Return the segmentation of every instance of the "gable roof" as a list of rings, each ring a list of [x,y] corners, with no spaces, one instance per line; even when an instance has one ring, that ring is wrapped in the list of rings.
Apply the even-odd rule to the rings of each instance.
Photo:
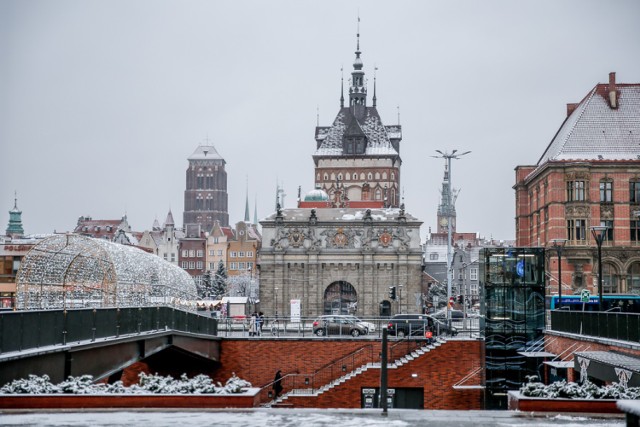
[[[538,161],[537,166],[541,166],[549,161],[586,160],[640,160],[640,84],[619,84],[615,86],[618,96],[618,104],[616,109],[611,107],[608,98],[608,84],[597,84],[566,119]]]
[[[218,153],[213,145],[201,145],[197,147],[197,148],[191,156],[189,156],[188,160],[224,160]]]

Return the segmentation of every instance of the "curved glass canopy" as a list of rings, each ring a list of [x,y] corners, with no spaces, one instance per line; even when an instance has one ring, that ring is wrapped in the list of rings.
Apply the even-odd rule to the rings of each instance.
[[[72,234],[50,236],[33,247],[23,259],[16,280],[17,308],[23,310],[116,307],[135,307],[159,305],[168,306],[194,311],[197,298],[196,286],[191,276],[182,269],[140,249],[103,240]]]

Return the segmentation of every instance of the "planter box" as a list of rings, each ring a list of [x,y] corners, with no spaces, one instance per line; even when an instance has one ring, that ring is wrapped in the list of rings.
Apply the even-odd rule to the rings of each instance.
[[[508,391],[508,410],[517,410],[525,412],[563,412],[586,413],[623,413],[616,406],[616,400],[600,399],[573,399],[559,398],[555,399],[531,397],[522,396],[519,391]]]
[[[250,388],[246,393],[230,394],[171,395],[153,394],[130,394],[79,395],[65,394],[33,395],[24,394],[20,395],[0,395],[0,409],[54,409],[63,408],[67,409],[90,408],[251,408],[259,405],[259,388]]]

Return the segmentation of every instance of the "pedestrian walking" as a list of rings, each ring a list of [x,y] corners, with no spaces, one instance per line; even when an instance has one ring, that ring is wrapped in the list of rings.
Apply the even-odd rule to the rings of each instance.
[[[258,331],[259,335],[261,335],[264,324],[265,321],[263,312],[260,311],[258,314],[257,318],[258,324]]]
[[[281,372],[282,371],[278,370],[275,375],[274,381],[272,386],[274,393],[274,399],[277,399],[282,391],[283,388],[281,383],[282,377]]]
[[[258,335],[257,334],[257,315],[255,312],[251,314],[249,325],[249,335],[250,337]]]

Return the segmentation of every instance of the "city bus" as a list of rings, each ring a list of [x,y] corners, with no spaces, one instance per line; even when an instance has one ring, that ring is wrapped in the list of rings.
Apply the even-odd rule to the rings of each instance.
[[[603,297],[603,311],[616,311],[632,313],[640,313],[640,295],[622,294],[605,294]],[[596,295],[591,295],[588,302],[583,303],[580,295],[562,295],[562,309],[576,311],[599,311],[599,297]],[[558,308],[558,301],[559,299],[557,295],[547,296],[547,309],[554,310]]]

